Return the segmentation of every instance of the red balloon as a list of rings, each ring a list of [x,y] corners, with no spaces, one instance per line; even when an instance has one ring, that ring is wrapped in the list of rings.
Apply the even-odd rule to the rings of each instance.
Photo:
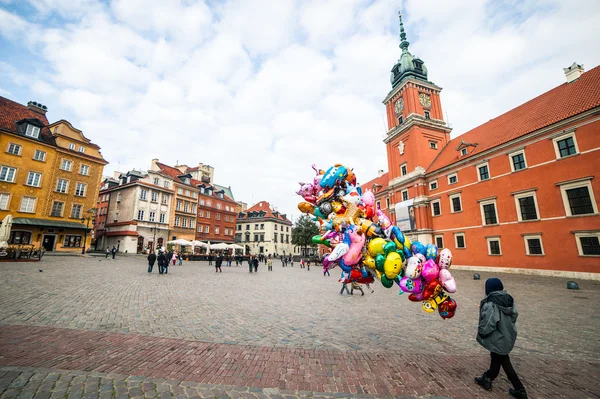
[[[438,311],[440,315],[443,319],[448,319],[453,317],[457,308],[457,303],[452,298],[448,297],[448,299],[440,304],[438,307]]]
[[[432,297],[434,297],[442,291],[442,287],[440,285],[438,280],[433,280],[431,281],[425,285],[425,287],[423,291],[423,299],[427,300],[428,299]]]

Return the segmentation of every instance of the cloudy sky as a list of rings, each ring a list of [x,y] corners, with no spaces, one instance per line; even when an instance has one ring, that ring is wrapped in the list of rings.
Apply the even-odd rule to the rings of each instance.
[[[313,162],[323,169],[338,161],[354,168],[361,183],[387,168],[383,139],[385,131],[383,99],[390,90],[389,71],[399,56],[397,10],[402,11],[411,51],[426,62],[430,80],[442,87],[442,105],[456,136],[566,81],[562,69],[575,61],[590,69],[600,64],[600,1],[594,0],[315,0],[311,1],[291,0],[119,0],[100,2],[89,0],[0,0],[0,94],[23,104],[32,99],[49,106],[49,120],[67,119],[100,146],[109,163],[105,171],[149,168],[152,157],[166,163],[194,165],[200,162],[214,166],[216,183],[232,187],[236,199],[250,204],[267,199],[283,212],[296,213],[298,181],[311,179]]]

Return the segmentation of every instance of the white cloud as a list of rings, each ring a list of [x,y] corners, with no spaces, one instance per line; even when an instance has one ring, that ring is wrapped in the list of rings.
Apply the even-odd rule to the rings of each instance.
[[[0,10],[0,37],[14,45],[24,46],[40,63],[28,73],[12,59],[0,62],[1,94],[38,99],[50,107],[49,118],[68,118],[103,148],[102,152],[111,163],[105,171],[148,168],[153,157],[172,165],[177,161],[191,165],[201,162],[214,166],[217,183],[231,186],[237,198],[250,203],[266,199],[286,213],[297,213],[297,182],[312,178],[311,163],[323,168],[339,161],[354,168],[361,182],[375,177],[377,169],[388,169],[383,138],[385,131],[383,99],[391,88],[388,74],[400,54],[395,0],[304,1],[230,0],[223,3],[188,0],[161,1],[115,0],[108,4],[70,0],[29,0],[38,13],[19,15],[9,5]],[[597,1],[537,0],[499,2],[474,0],[451,1],[405,0],[403,12],[411,52],[423,58],[429,70],[429,79],[444,88],[442,102],[457,135],[565,81],[561,69],[576,60],[590,68],[600,64],[600,22],[600,5]],[[55,114],[52,109],[67,109],[71,114]]]

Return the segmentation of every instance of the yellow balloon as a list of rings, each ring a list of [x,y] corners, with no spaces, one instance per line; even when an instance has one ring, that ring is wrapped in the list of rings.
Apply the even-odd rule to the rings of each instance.
[[[374,256],[378,254],[383,254],[384,252],[383,248],[387,242],[385,239],[378,237],[371,240],[368,245],[368,251],[371,256]]]
[[[380,281],[382,276],[381,272],[380,272],[377,270],[375,270],[376,276]]]
[[[363,259],[363,264],[373,270],[375,270],[376,269],[375,260],[371,255],[367,254],[366,254]]]
[[[405,235],[405,239],[404,246],[410,250],[412,244],[410,239]]]
[[[386,258],[384,265],[384,270],[386,277],[390,280],[395,279],[399,274],[402,268],[402,260],[400,255],[396,252],[390,252]]]

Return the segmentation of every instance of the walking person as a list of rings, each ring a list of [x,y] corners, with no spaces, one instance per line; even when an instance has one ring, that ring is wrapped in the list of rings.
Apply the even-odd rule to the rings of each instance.
[[[105,258],[108,259],[108,257],[111,252],[108,246],[106,249],[105,256]]]
[[[258,258],[255,257],[253,261],[254,271],[256,274],[258,269],[259,263],[259,262]]]
[[[209,265],[210,265],[214,264],[211,262],[213,262],[213,258],[212,254],[209,254],[208,257]]]
[[[148,273],[152,273],[153,268],[157,258],[154,252],[154,251],[151,250],[147,258],[148,262]]]
[[[273,267],[273,262],[271,258],[269,258],[267,263],[268,267],[268,271],[272,271],[273,270],[272,265]]]
[[[117,250],[115,246],[114,245],[111,251],[112,255],[112,259],[114,260],[117,252]]]
[[[364,296],[364,292],[360,284],[356,282],[352,282],[351,285],[350,295],[353,295],[353,291],[356,290],[360,290],[362,294],[361,296]]]
[[[169,251],[165,256],[165,259],[163,271],[164,274],[168,274],[168,268],[173,257],[173,252]]]
[[[253,258],[251,255],[248,259],[249,271],[251,274],[253,271]]]
[[[493,381],[498,375],[502,366],[513,387],[509,388],[509,394],[518,399],[527,399],[528,395],[509,359],[509,354],[512,350],[517,337],[516,321],[518,314],[513,297],[506,292],[500,279],[490,277],[485,284],[485,291],[486,297],[480,302],[480,309],[477,342],[490,351],[491,361],[490,368],[479,377],[475,377],[475,382],[487,390],[491,390]]]
[[[166,259],[165,255],[163,251],[159,251],[159,254],[157,260],[158,262],[159,274],[164,274],[164,271]]]
[[[179,252],[177,257],[178,259],[178,265],[181,266],[182,266],[183,258],[182,254],[180,253],[182,252]]]
[[[218,254],[215,261],[215,272],[219,272],[222,273],[221,265],[222,263],[222,256],[219,254]]]
[[[309,259],[306,263],[307,269],[307,271],[310,271],[310,263],[311,263]]]
[[[350,293],[347,286],[347,282],[346,284],[345,280],[342,284],[342,288],[340,292],[340,293],[342,296],[345,289],[347,295],[350,295]]]
[[[291,267],[295,266],[292,264],[294,263],[293,258],[294,257],[290,256],[290,263]]]
[[[173,253],[171,257],[172,264],[173,266],[176,265],[176,262],[178,258],[177,255],[177,253]]]

